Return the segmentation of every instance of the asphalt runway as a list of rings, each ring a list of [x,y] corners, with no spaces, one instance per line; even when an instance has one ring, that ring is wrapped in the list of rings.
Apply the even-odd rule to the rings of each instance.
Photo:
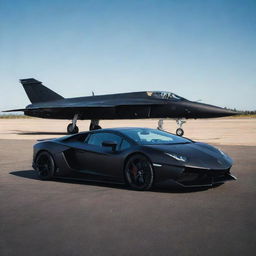
[[[202,190],[187,190],[174,187],[164,188],[159,188],[146,192],[139,192],[130,190],[122,186],[113,186],[85,182],[59,181],[39,181],[31,166],[33,140],[7,140],[0,140],[0,256],[19,255],[66,255],[70,256],[83,255],[198,255],[255,255],[256,245],[256,146],[220,146],[220,148],[229,154],[235,161],[232,172],[239,179],[214,188]]]

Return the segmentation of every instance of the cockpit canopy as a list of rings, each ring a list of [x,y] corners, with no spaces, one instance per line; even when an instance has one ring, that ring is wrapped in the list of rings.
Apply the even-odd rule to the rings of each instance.
[[[161,99],[174,100],[178,100],[176,101],[182,100],[186,100],[186,99],[175,94],[170,92],[164,91],[150,91],[152,92],[147,92],[147,95],[150,97]]]

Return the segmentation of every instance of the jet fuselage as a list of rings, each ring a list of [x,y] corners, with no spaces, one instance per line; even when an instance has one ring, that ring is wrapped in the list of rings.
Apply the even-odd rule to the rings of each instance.
[[[236,114],[235,112],[215,106],[197,102],[190,101],[171,93],[165,92],[134,92],[132,93],[127,93],[107,95],[73,98],[68,98],[45,102],[41,102],[28,105],[24,113],[25,115],[43,118],[58,119],[73,119],[74,114],[78,114],[80,120],[98,119],[102,120],[111,119],[125,119],[164,118],[208,118],[228,116]]]

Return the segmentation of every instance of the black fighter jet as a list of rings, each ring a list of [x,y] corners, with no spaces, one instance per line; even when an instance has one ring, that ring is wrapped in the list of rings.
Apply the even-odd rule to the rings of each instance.
[[[128,119],[140,119],[153,118],[160,119],[158,123],[158,129],[163,129],[163,119],[168,118],[175,118],[179,127],[176,131],[177,135],[182,136],[184,133],[182,126],[185,121],[184,119],[211,118],[236,115],[236,112],[215,106],[192,101],[190,101],[173,93],[164,91],[148,91],[125,93],[105,95],[71,98],[65,98],[46,87],[39,81],[32,78],[20,80],[32,104],[28,105],[25,109],[18,109],[3,111],[10,112],[23,111],[25,115],[29,116],[52,119],[68,119],[73,121],[67,127],[68,134],[77,133],[79,130],[76,124],[78,119],[83,120],[91,120],[90,130],[100,129],[99,120]]]

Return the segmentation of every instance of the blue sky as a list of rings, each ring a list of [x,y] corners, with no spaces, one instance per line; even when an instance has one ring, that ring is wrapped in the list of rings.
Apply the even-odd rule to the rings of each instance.
[[[216,0],[209,1],[181,0],[92,0],[88,1],[42,0],[0,0],[0,110],[23,107],[30,103],[18,79],[33,77],[65,97],[70,97],[91,95],[91,91],[100,94],[148,90],[160,90],[171,91],[186,98],[216,105],[244,110],[256,110],[256,1]]]

